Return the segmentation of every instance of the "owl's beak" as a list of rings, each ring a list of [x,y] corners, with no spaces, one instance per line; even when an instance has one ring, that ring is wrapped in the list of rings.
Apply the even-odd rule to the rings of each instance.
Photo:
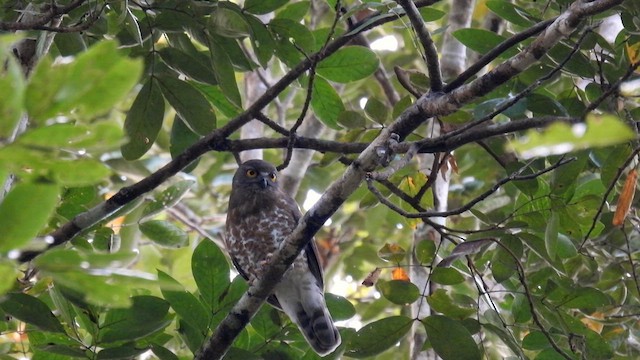
[[[268,176],[268,174],[263,174],[261,173],[260,175],[259,184],[262,189],[266,189],[269,185]]]

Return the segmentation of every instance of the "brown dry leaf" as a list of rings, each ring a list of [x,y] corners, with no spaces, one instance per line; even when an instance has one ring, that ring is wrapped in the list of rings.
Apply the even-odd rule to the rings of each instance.
[[[619,198],[614,216],[612,223],[615,226],[621,226],[626,218],[631,206],[633,200],[636,187],[637,175],[636,169],[632,169],[627,176],[624,186]]]
[[[596,312],[592,314],[591,313],[591,318],[582,318],[581,321],[583,323],[590,329],[598,333],[599,335],[602,332],[604,325],[602,322],[595,320],[598,319],[604,319],[604,314],[601,312]]]
[[[371,287],[374,286],[378,279],[380,275],[381,271],[381,269],[376,267],[363,281],[362,284],[363,285],[367,287]]]
[[[399,280],[406,281],[410,281],[410,279],[407,273],[404,269],[400,267],[396,267],[392,272],[392,280]]]

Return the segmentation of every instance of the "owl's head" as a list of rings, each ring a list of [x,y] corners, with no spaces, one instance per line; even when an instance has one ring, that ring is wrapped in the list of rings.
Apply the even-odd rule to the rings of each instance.
[[[277,187],[277,169],[271,164],[262,160],[249,160],[240,165],[233,178],[233,182],[232,184],[234,188],[240,188],[256,190],[264,190]]]

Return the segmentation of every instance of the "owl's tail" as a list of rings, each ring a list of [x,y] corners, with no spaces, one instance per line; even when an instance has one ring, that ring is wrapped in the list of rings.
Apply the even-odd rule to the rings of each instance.
[[[341,337],[327,309],[323,294],[321,289],[310,289],[306,288],[298,288],[298,297],[290,297],[291,294],[285,294],[289,291],[280,291],[276,290],[275,294],[284,311],[299,328],[307,341],[318,355],[323,356],[328,354],[335,350],[341,343]]]

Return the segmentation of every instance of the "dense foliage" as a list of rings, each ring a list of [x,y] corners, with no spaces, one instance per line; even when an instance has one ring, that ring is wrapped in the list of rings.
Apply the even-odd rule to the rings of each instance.
[[[0,132],[0,261],[0,358],[67,359],[194,358],[248,287],[229,265],[221,239],[230,184],[239,151],[264,149],[264,158],[284,168],[282,178],[301,204],[331,188],[299,225],[308,229],[329,219],[316,235],[327,280],[327,303],[341,330],[343,344],[330,357],[408,359],[414,331],[426,331],[427,341],[417,349],[448,359],[632,359],[640,357],[640,236],[633,198],[637,183],[637,121],[640,117],[640,6],[636,0],[537,0],[479,0],[468,7],[471,25],[451,32],[455,2],[423,1],[256,0],[216,1],[5,0],[0,6]],[[234,341],[225,358],[317,359],[295,326],[282,314],[265,304]],[[449,40],[463,45],[464,73],[442,71],[449,61],[441,50]],[[438,207],[437,176],[448,186],[449,210]],[[310,149],[310,164],[292,166],[301,149]],[[257,126],[261,136],[248,140],[240,130]],[[411,266],[425,269],[424,279],[409,278]],[[397,49],[381,49],[379,39],[396,40]],[[411,313],[412,304],[429,310],[426,316]]]

